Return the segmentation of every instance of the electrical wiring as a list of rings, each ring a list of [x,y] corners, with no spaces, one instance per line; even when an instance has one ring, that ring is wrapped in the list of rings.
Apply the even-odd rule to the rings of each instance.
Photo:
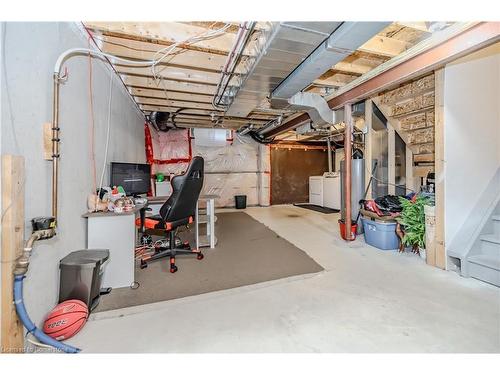
[[[157,75],[167,68],[165,67],[158,72],[156,70],[156,66],[169,56],[171,57],[166,63],[172,60],[175,49],[180,47],[183,45],[189,45],[197,43],[201,41],[211,39],[219,36],[223,34],[231,25],[230,23],[226,23],[223,27],[215,30],[210,30],[200,34],[175,43],[170,46],[164,48],[159,50],[154,54],[153,59],[155,61],[151,66],[153,76],[153,80],[158,83],[158,87],[162,85],[165,94],[165,98],[168,99],[168,93],[164,83],[163,77]],[[214,26],[212,24],[210,27]],[[161,57],[157,57],[161,55]]]
[[[370,176],[374,180],[382,184],[382,185],[393,186],[403,188],[407,191],[409,191],[414,193],[416,192],[412,189],[407,188],[405,185],[400,185],[391,183],[387,181],[384,181],[374,176],[368,168],[367,164],[366,166],[365,164],[365,172],[367,172],[368,176]]]
[[[135,250],[135,259],[141,259],[143,256],[152,254],[153,253],[159,248],[163,247],[167,247],[169,244],[168,240],[162,239],[158,239],[160,240],[156,240],[153,244],[149,245],[145,244],[140,246],[137,246]]]
[[[93,80],[92,59],[89,54],[89,82],[88,86],[89,104],[89,155],[91,167],[92,175],[92,193],[95,194],[97,186],[97,177],[95,155],[94,141],[95,137],[95,125],[94,116],[93,93]],[[98,198],[97,196],[94,203],[95,209],[97,209]]]
[[[107,126],[106,141],[105,146],[105,150],[101,175],[100,177],[99,192],[100,193],[102,189],[105,171],[106,170],[108,154],[110,137],[111,119],[111,112],[112,96],[113,78],[113,74],[110,73],[109,89],[108,100],[108,107]]]

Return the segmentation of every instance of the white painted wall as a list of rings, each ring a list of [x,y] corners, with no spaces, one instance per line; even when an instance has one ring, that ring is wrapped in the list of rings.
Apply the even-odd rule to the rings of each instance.
[[[469,222],[478,223],[472,216],[478,217],[485,213],[477,210],[479,200],[494,177],[497,170],[500,166],[500,42],[445,66],[444,96],[445,152],[445,242],[447,247],[462,242],[461,233],[471,233],[466,228]]]
[[[3,153],[19,154],[25,156],[26,170],[25,230],[26,237],[30,232],[30,219],[36,216],[46,216],[51,214],[51,162],[43,159],[42,123],[51,121],[52,85],[52,73],[55,62],[60,53],[70,48],[88,46],[86,38],[75,23],[6,23],[3,30],[5,41],[5,71],[2,66],[1,129],[1,145]],[[86,196],[92,190],[91,167],[89,155],[89,120],[88,71],[89,63],[87,57],[76,57],[68,60],[69,80],[61,89],[60,111],[61,141],[61,151],[59,195],[59,224],[56,238],[40,243],[35,248],[25,286],[25,298],[28,311],[34,322],[39,323],[47,312],[57,303],[59,278],[58,261],[68,253],[86,247],[86,222],[81,216],[86,210]],[[98,176],[102,167],[107,122],[110,73],[113,77],[111,139],[109,154],[109,161],[145,162],[143,118],[116,75],[101,61],[93,60],[95,128],[95,151]],[[104,181],[109,182],[107,172]]]

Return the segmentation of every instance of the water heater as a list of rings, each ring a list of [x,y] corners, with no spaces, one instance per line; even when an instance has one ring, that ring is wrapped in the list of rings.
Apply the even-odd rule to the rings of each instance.
[[[355,221],[359,211],[359,201],[364,198],[365,188],[365,159],[357,159],[352,159],[351,172],[351,219]],[[340,161],[341,177],[341,219],[345,221],[345,215],[346,211],[345,204],[345,160]],[[358,225],[357,234],[362,233],[362,226]]]

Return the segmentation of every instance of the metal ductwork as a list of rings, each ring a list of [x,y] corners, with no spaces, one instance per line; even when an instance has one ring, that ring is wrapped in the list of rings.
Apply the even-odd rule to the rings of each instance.
[[[294,95],[288,100],[289,106],[293,109],[307,112],[315,128],[326,127],[343,121],[344,119],[343,109],[335,111],[331,110],[326,100],[320,94],[305,92],[299,92]]]
[[[229,93],[234,99],[226,101],[232,103],[226,112],[227,116],[245,117],[265,100],[272,91],[323,42],[343,23],[339,22],[271,22],[269,27],[262,35],[257,47],[256,53],[247,70],[247,74],[238,82],[232,82],[232,88]]]
[[[271,95],[271,106],[275,108],[288,108],[288,100],[297,93],[302,90],[324,73],[351,54],[367,41],[391,23],[389,22],[344,22],[323,42],[289,75],[274,89]]]

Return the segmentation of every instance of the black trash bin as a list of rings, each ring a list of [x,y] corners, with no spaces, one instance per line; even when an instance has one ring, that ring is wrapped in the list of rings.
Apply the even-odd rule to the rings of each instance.
[[[77,299],[87,304],[89,311],[93,310],[98,305],[100,296],[102,279],[105,266],[109,258],[109,250],[105,249],[94,250],[87,249],[72,252],[60,260],[59,269],[60,267],[60,278],[59,303],[71,299]]]
[[[238,209],[245,209],[246,207],[247,196],[245,195],[236,195],[235,198],[235,208]]]

